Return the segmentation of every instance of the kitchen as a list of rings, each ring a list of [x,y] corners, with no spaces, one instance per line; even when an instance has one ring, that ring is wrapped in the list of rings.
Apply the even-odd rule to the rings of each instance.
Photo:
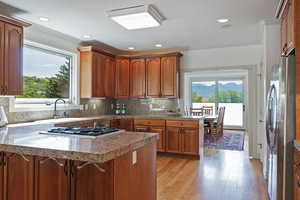
[[[274,98],[283,104],[284,100],[269,91],[277,77],[272,77],[274,65],[283,67],[298,66],[299,57],[296,53],[299,43],[299,0],[285,0],[268,2],[254,1],[239,2],[193,1],[188,4],[183,2],[157,1],[92,1],[88,4],[80,1],[50,1],[37,6],[37,1],[4,0],[0,2],[0,61],[1,90],[0,103],[1,107],[0,172],[0,198],[5,199],[158,199],[299,199],[298,152],[293,146],[294,139],[299,139],[297,117],[298,110],[297,95],[298,83],[291,81],[296,73],[288,71],[292,78],[281,86],[288,90],[287,118],[297,123],[283,124],[289,133],[277,129],[277,117],[269,117],[278,111]],[[270,145],[270,139],[279,138],[277,143]],[[296,64],[292,64],[291,57],[296,59]],[[201,23],[195,23],[195,19],[201,19]],[[294,167],[294,174],[288,169]]]

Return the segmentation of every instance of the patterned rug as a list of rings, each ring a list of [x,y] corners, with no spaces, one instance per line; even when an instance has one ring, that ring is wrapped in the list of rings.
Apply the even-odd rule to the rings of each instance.
[[[232,150],[243,151],[244,149],[244,143],[245,135],[243,131],[238,131],[224,130],[224,133],[222,137],[220,137],[215,141],[211,136],[207,136],[205,137],[204,146],[210,148],[222,149],[227,150]]]

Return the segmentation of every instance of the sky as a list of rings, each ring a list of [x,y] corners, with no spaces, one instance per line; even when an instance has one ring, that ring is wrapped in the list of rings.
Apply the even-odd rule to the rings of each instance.
[[[66,60],[66,57],[65,57],[58,55],[46,53],[42,51],[33,48],[29,48],[25,46],[24,48],[23,55],[24,53],[23,62],[24,69],[23,67],[24,72],[24,76],[35,76],[41,78],[49,77],[53,77],[58,71],[60,66],[64,64],[65,64]]]

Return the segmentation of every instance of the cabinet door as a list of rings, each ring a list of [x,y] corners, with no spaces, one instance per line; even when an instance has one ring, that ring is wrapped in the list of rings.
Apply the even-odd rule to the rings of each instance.
[[[157,133],[159,134],[159,140],[157,142],[157,151],[161,152],[165,152],[166,151],[165,148],[165,127],[151,127],[150,131],[148,132]]]
[[[49,158],[41,157],[37,157],[35,163],[35,200],[70,200],[70,178],[68,170],[69,161],[61,159]]]
[[[295,29],[294,28],[294,0],[289,0],[288,4],[287,5],[287,16],[286,14],[287,20],[287,50],[288,54],[293,48],[294,50],[295,45],[294,34]]]
[[[299,200],[300,198],[300,169],[296,166],[294,166],[294,200]]]
[[[5,65],[4,69],[5,73],[5,94],[8,95],[20,95],[22,94],[23,86],[22,56],[23,52],[23,28],[9,24],[5,24]]]
[[[181,140],[182,153],[187,154],[195,155],[199,155],[199,143],[198,130],[196,129],[183,128],[182,131],[182,142]]]
[[[130,84],[129,80],[130,76],[130,70],[129,59],[117,59],[116,64],[116,97],[119,98],[129,98],[129,90]]]
[[[162,96],[164,97],[175,98],[179,95],[177,95],[177,90],[178,82],[177,84],[178,76],[178,66],[177,57],[165,57],[161,58],[161,88]]]
[[[146,73],[145,60],[143,59],[132,59],[130,63],[130,97],[135,98],[144,98],[146,94],[145,95],[146,85],[145,87],[146,81]]]
[[[104,89],[105,97],[112,98],[114,98],[115,94],[115,61],[114,59],[110,57],[106,57],[105,62],[105,66],[104,85]]]
[[[120,127],[118,128],[126,130],[127,131],[133,131],[133,120],[131,119],[120,119]]]
[[[153,58],[151,59],[147,59],[146,62],[146,78],[147,82],[146,86],[147,90],[146,92],[147,97],[160,97],[161,95],[161,63],[160,58]]]
[[[102,55],[98,53],[93,52],[92,55],[92,77],[93,81],[92,86],[92,97],[104,97],[104,77],[105,61],[105,57]]]
[[[113,167],[112,162],[101,164],[84,162],[78,161],[74,161],[74,164],[72,165],[71,182],[72,186],[71,193],[72,197],[70,198],[73,200],[113,200],[113,192],[112,188],[113,182]]]
[[[169,152],[180,153],[181,151],[181,129],[177,127],[167,127],[166,134],[166,151]]]
[[[5,36],[5,25],[4,23],[0,21],[0,95],[1,95],[4,83],[4,57],[5,59],[4,53],[4,49],[5,39],[4,34]]]
[[[5,200],[33,200],[34,182],[34,158],[31,156],[27,156],[19,154],[13,153],[5,153],[4,177],[4,190],[3,192]]]

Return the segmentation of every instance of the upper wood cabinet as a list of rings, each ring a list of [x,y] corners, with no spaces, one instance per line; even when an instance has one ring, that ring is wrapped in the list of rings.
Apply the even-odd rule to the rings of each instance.
[[[81,52],[80,59],[81,64],[80,69],[80,90],[81,98],[101,97],[105,97],[104,90],[105,60],[105,56],[99,53],[90,51],[85,51],[87,52]]]
[[[178,57],[172,56],[174,57],[162,57],[161,60],[161,93],[162,97],[175,98],[179,97],[178,96],[179,83],[178,85],[179,78],[179,71],[178,69],[179,65],[179,61]]]
[[[146,60],[146,69],[147,91],[146,96],[149,97],[160,97],[162,96],[161,89],[161,59],[159,58],[150,58]]]
[[[129,59],[126,59],[120,58],[116,60],[116,92],[115,97],[118,98],[129,98],[130,94],[130,63]]]
[[[295,0],[288,0],[283,4],[286,5],[282,7],[281,24],[281,47],[282,55],[288,55],[295,47]]]
[[[105,97],[112,98],[116,97],[115,96],[115,80],[116,66],[115,59],[107,56],[105,59],[104,79],[104,91]]]
[[[23,73],[22,69],[23,69],[22,63],[23,55],[23,26],[29,26],[29,24],[18,21],[20,20],[15,20],[8,18],[4,17],[0,15],[0,80],[1,78],[0,85],[0,95],[13,95],[17,96],[22,94],[23,86]]]
[[[132,59],[130,62],[130,97],[133,98],[145,98],[146,94],[146,70],[145,59]]]

